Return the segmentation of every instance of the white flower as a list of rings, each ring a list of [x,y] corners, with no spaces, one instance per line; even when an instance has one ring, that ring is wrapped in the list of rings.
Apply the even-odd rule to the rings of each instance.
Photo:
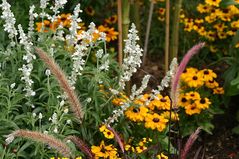
[[[11,6],[6,0],[2,0],[2,4],[0,6],[1,7],[3,11],[2,12],[1,18],[4,20],[5,20],[5,24],[3,25],[4,27],[4,31],[8,32],[9,33],[8,36],[11,40],[12,39],[16,36],[17,36],[18,32],[17,34],[17,29],[15,28],[15,24],[16,20],[13,13],[12,13],[10,8]],[[14,44],[13,46],[15,46]]]
[[[101,58],[102,57],[104,52],[103,49],[99,49],[98,51],[97,49],[96,56],[97,58]]]
[[[5,141],[7,146],[9,144],[14,140],[15,136],[12,134],[7,135],[4,137],[6,137]]]
[[[12,83],[10,86],[11,90],[12,89],[16,86],[16,83]]]
[[[53,131],[54,133],[58,133],[58,128],[56,126]]]
[[[67,108],[65,109],[64,110],[64,114],[67,114],[69,111],[69,109]]]
[[[38,118],[41,119],[43,118],[42,113],[39,113]]]
[[[34,119],[36,117],[36,113],[34,113],[32,115]]]
[[[45,74],[46,76],[50,76],[51,75],[51,71],[48,69],[46,69]]]
[[[71,120],[69,118],[66,122],[67,124],[71,124]]]
[[[124,57],[122,67],[123,73],[120,77],[119,83],[121,88],[124,89],[126,80],[127,81],[129,81],[133,73],[137,71],[136,67],[140,67],[141,63],[141,59],[140,58],[142,55],[142,51],[143,51],[140,47],[140,46],[135,42],[139,40],[139,36],[138,38],[137,33],[136,27],[133,23],[131,26],[131,28],[129,31],[128,38],[125,42],[124,54],[125,58]]]
[[[86,102],[90,103],[92,100],[89,96],[86,100]]]

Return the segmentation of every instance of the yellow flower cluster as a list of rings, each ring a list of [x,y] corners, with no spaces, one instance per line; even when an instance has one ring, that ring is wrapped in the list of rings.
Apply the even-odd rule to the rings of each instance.
[[[184,13],[182,11],[181,16],[181,21],[184,25],[184,30],[188,32],[190,32],[194,31],[206,40],[211,44],[209,48],[211,52],[217,52],[219,46],[220,45],[216,46],[215,42],[224,40],[228,38],[230,38],[236,34],[236,32],[239,28],[239,22],[238,18],[239,14],[239,8],[235,5],[229,5],[228,7],[224,8],[220,7],[220,4],[221,0],[205,0],[204,3],[199,3],[197,6],[197,11],[198,11],[200,15],[198,16],[201,18],[194,18],[196,19],[186,17]],[[237,46],[235,47],[239,47],[239,42]]]
[[[129,140],[129,142],[127,145],[126,143],[124,147],[126,151],[136,153],[134,152],[139,153],[141,153],[148,148],[147,145],[148,143],[152,142],[152,139],[150,138],[143,138],[142,140],[138,142],[134,147],[134,145],[130,145],[130,142],[133,140]]]
[[[198,89],[204,86],[207,88],[212,89],[214,95],[215,94],[223,94],[224,92],[223,88],[219,87],[219,83],[217,82],[216,81],[217,75],[211,69],[207,69],[199,70],[195,68],[191,67],[189,68],[188,68],[182,73],[181,78],[182,87],[181,88],[181,92],[179,100],[178,105],[184,108],[186,113],[186,114],[191,115],[196,114],[200,114],[202,110],[208,109],[211,104],[211,101],[206,97],[201,97],[201,96],[198,91],[195,91]],[[189,88],[194,88],[196,90],[192,91],[192,90],[188,92],[185,91]]]
[[[43,20],[43,22],[36,22],[36,30],[37,32],[41,32],[56,31],[57,27],[60,25],[61,25],[66,28],[69,28],[71,25],[71,14],[69,13],[67,14],[62,14],[58,16],[57,20],[51,23],[49,20]],[[113,41],[117,39],[118,32],[113,29],[115,28],[105,25],[101,25],[96,28],[100,31],[98,32],[102,32],[106,33],[106,41],[108,42]],[[106,24],[111,24],[116,23],[117,19],[117,17],[118,16],[114,15],[113,16],[105,20],[106,22]],[[77,31],[79,35],[86,29],[85,24],[84,23],[80,23],[78,24],[80,29]],[[99,34],[95,34],[94,37],[95,41],[96,40],[98,39],[100,35]]]
[[[101,142],[99,146],[91,146],[91,150],[94,155],[95,155],[95,159],[120,159],[118,156],[117,150],[112,144],[108,145],[105,145],[104,141],[101,141]]]
[[[143,96],[139,98],[134,100],[130,107],[124,113],[126,117],[130,120],[134,122],[138,122],[143,123],[145,127],[150,129],[159,131],[160,132],[164,131],[166,127],[170,117],[170,111],[169,113],[170,107],[170,100],[168,96],[163,96],[159,93],[155,99],[150,100],[150,95],[148,94],[144,94]],[[126,95],[122,95],[122,97],[116,98],[112,100],[113,104],[118,105],[122,105],[127,99]],[[171,117],[173,121],[179,120],[178,114],[171,112]]]

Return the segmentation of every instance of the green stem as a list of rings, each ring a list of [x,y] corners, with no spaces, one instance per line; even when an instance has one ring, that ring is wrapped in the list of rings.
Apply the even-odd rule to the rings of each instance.
[[[148,45],[148,43],[150,31],[152,19],[152,16],[154,7],[154,3],[152,0],[150,4],[149,15],[147,24],[146,33],[144,47],[144,51],[143,56],[142,65],[144,65],[146,60]]]
[[[179,38],[179,28],[180,16],[180,12],[182,4],[182,0],[178,0],[176,1],[175,2],[175,6],[174,17],[172,27],[172,41],[171,46],[172,48],[170,56],[170,62],[175,56],[177,59],[178,54]]]

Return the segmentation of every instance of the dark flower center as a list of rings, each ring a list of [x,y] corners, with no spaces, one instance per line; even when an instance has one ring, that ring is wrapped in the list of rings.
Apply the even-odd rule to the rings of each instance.
[[[181,101],[182,102],[184,103],[188,101],[187,100],[186,98],[182,98]]]
[[[139,109],[135,108],[133,110],[134,113],[138,113],[139,111]]]
[[[209,73],[209,71],[207,70],[203,72],[205,73],[203,74],[208,75]]]
[[[158,118],[153,118],[153,122],[155,122],[156,123],[160,121]]]
[[[161,102],[165,102],[168,101],[164,98],[161,98],[160,100]]]
[[[205,104],[206,102],[206,100],[205,99],[201,99],[200,102],[201,104]]]
[[[196,80],[199,78],[197,76],[192,76],[194,77],[191,79]]]
[[[209,83],[214,83],[214,80],[209,80]]]

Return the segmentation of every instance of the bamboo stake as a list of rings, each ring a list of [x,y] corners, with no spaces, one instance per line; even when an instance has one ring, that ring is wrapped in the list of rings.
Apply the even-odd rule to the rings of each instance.
[[[121,0],[117,0],[117,7],[118,23],[118,33],[119,31],[118,40],[118,62],[121,67],[123,60],[123,47],[122,32],[122,5]]]
[[[132,0],[130,11],[131,19],[131,21],[135,24],[136,28],[139,32],[138,31],[138,36],[141,37],[140,32],[141,34],[141,30],[140,17],[140,10],[139,12],[140,7],[139,0]],[[140,44],[142,43],[140,42],[139,42]]]
[[[129,16],[130,10],[130,4],[129,0],[122,0],[122,40],[125,41],[123,40],[127,39],[129,27],[130,20]],[[126,83],[126,89],[125,91],[127,95],[130,95],[131,88],[131,84],[130,84],[131,82],[130,81]],[[123,49],[125,45],[123,41]]]
[[[172,41],[171,45],[172,49],[170,57],[170,60],[174,59],[173,58],[178,56],[178,52],[179,40],[179,28],[180,16],[180,12],[182,4],[182,0],[178,0],[175,2],[175,6],[174,17],[172,27]]]
[[[169,46],[170,30],[170,0],[166,0],[166,22],[165,37],[165,74],[168,70],[169,64]]]
[[[143,65],[145,64],[147,53],[148,46],[148,42],[150,31],[152,19],[153,10],[154,8],[154,3],[152,0],[150,4],[149,15],[147,23],[146,33],[144,47],[143,57],[142,64]]]

